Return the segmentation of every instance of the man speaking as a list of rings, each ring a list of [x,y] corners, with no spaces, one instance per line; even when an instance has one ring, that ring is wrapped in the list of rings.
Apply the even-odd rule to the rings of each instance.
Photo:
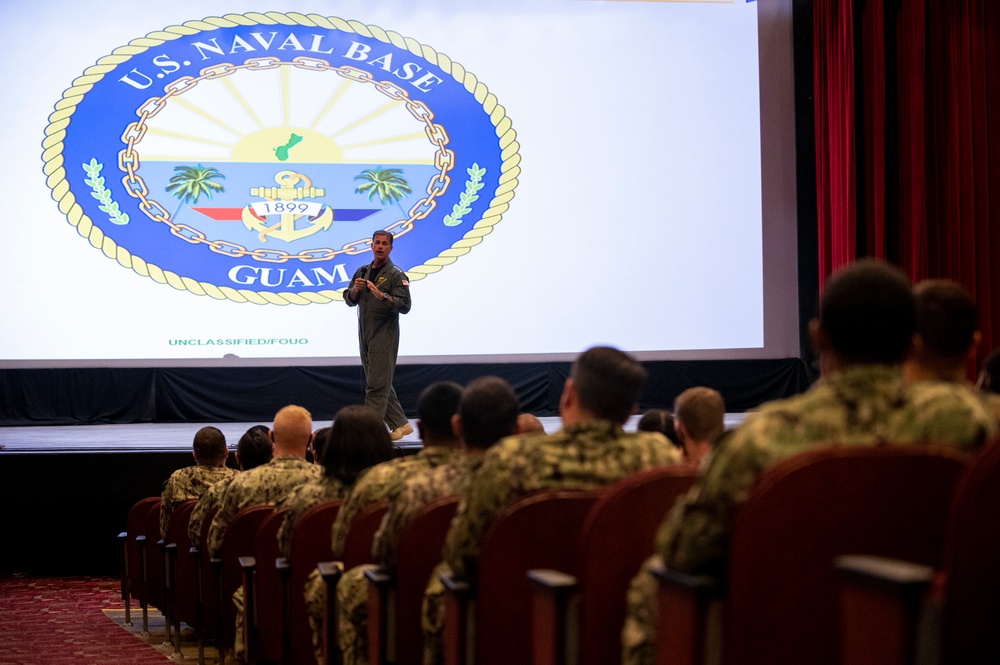
[[[396,441],[413,432],[392,385],[399,344],[399,315],[408,313],[411,306],[408,277],[389,258],[393,245],[393,235],[386,230],[374,231],[371,244],[374,259],[371,264],[360,267],[353,276],[350,289],[345,293],[345,302],[350,306],[359,306],[359,332],[360,354],[366,380],[365,404],[379,413],[390,429],[392,441]]]

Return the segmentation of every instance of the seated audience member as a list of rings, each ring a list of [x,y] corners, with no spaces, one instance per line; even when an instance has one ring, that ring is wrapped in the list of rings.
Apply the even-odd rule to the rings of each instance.
[[[545,432],[544,426],[538,417],[530,413],[522,413],[518,415],[517,422],[517,433],[521,434],[534,433],[536,432],[541,433]]]
[[[650,409],[641,416],[636,426],[637,431],[659,432],[665,435],[670,442],[678,448],[682,448],[680,440],[675,429],[674,414],[669,411],[662,409]]]
[[[306,459],[312,463],[317,464],[322,464],[321,452],[329,434],[330,427],[324,427],[314,430],[312,438],[307,449]]]
[[[317,460],[323,467],[323,475],[294,489],[280,506],[286,509],[284,520],[278,534],[278,543],[283,556],[289,556],[293,531],[300,518],[313,506],[330,501],[344,499],[360,475],[368,468],[391,459],[394,451],[390,440],[382,435],[386,429],[373,410],[358,406],[346,406],[336,414],[332,427],[317,431],[315,447]]]
[[[480,541],[499,512],[531,493],[552,489],[595,489],[606,486],[632,473],[681,461],[681,453],[661,434],[653,432],[626,433],[622,426],[636,410],[638,399],[646,378],[646,370],[634,358],[614,348],[594,347],[581,354],[574,363],[560,399],[561,430],[553,435],[533,434],[506,438],[489,449],[478,467],[471,475],[446,540],[443,572],[474,582]],[[425,663],[441,662],[440,644],[443,627],[443,587],[436,574],[429,583],[424,603]]]
[[[966,379],[967,368],[974,359],[981,340],[976,302],[960,284],[949,280],[933,279],[920,282],[914,288],[917,309],[915,338],[913,351],[903,364],[904,377],[918,389],[922,382],[949,382],[958,390],[964,387],[974,391],[974,386]],[[988,411],[1000,422],[1000,395],[978,392]]]
[[[673,417],[677,436],[681,443],[686,461],[690,464],[697,467],[707,460],[717,441],[724,431],[725,402],[720,393],[708,387],[693,387],[682,392],[675,400]]]
[[[220,555],[225,532],[233,518],[244,508],[261,505],[275,505],[281,502],[296,488],[320,475],[320,467],[305,460],[307,449],[312,439],[312,421],[310,413],[300,406],[290,405],[281,409],[276,415],[269,436],[273,444],[274,456],[270,462],[239,474],[230,483],[222,499],[222,503],[209,528],[207,546],[211,556],[216,557]],[[242,628],[245,620],[243,588],[239,587],[234,594],[233,599],[237,612],[234,636],[234,659],[239,662],[245,658],[245,647]]]
[[[462,392],[457,413],[446,419],[444,411],[433,421],[418,420],[418,430],[424,442],[444,439],[459,442],[465,454],[452,457],[448,462],[412,475],[390,494],[387,513],[374,539],[373,550],[375,563],[390,573],[395,571],[399,536],[420,509],[438,498],[459,494],[471,468],[481,460],[483,451],[499,440],[518,431],[518,401],[513,389],[504,379],[490,376],[473,380]],[[338,640],[343,656],[344,665],[367,663],[367,582],[363,571],[374,566],[359,566],[345,572],[337,586],[339,618],[338,623]]]
[[[245,471],[267,463],[272,459],[273,445],[268,435],[268,427],[261,425],[255,425],[248,429],[243,435],[237,445],[235,453],[236,461],[240,471]],[[216,509],[221,505],[222,496],[235,475],[219,481],[214,484],[201,496],[192,512],[188,528],[188,533],[192,543],[199,543],[205,519]]]
[[[232,519],[244,508],[259,505],[275,505],[283,500],[297,487],[320,476],[321,470],[319,466],[307,462],[305,458],[307,448],[312,438],[312,422],[310,413],[300,406],[290,405],[283,408],[277,413],[269,436],[273,444],[273,458],[268,463],[237,475],[231,482],[224,495],[219,509],[210,526],[207,543],[210,555],[214,557],[219,555],[225,531]]]
[[[989,393],[1000,394],[1000,349],[995,349],[985,359],[977,380],[976,388],[985,393]]]
[[[810,323],[810,335],[820,358],[822,378],[802,395],[765,404],[721,441],[694,490],[677,501],[656,536],[656,555],[646,562],[630,587],[623,637],[623,664],[652,663],[655,655],[656,595],[657,583],[649,572],[651,565],[664,565],[683,572],[725,578],[728,561],[728,536],[736,509],[758,477],[767,469],[791,455],[822,445],[874,445],[882,443],[931,443],[952,445],[970,451],[985,441],[995,430],[996,424],[976,397],[943,382],[913,390],[903,381],[901,365],[911,347],[915,330],[916,306],[910,282],[903,272],[877,260],[863,259],[831,276],[822,297],[819,319]]]
[[[207,426],[198,430],[193,440],[193,454],[196,465],[182,468],[173,472],[165,482],[161,497],[160,524],[160,536],[166,538],[169,521],[176,507],[186,500],[200,498],[213,484],[230,478],[236,474],[235,470],[225,466],[228,455],[225,438],[222,432],[215,427]]]
[[[332,530],[332,551],[336,560],[342,557],[348,531],[355,517],[366,508],[388,498],[405,480],[418,473],[452,462],[461,453],[459,441],[452,434],[450,426],[451,418],[457,411],[462,389],[458,383],[442,381],[433,383],[422,391],[418,400],[418,418],[422,426],[423,449],[415,455],[397,458],[372,467],[354,484],[337,515]],[[321,634],[326,595],[325,585],[318,572],[313,571],[306,586],[305,596],[317,657],[321,656]]]

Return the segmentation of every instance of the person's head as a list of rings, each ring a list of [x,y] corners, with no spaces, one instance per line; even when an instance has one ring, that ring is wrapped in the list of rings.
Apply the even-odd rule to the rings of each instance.
[[[463,391],[457,414],[453,420],[455,429],[460,435],[466,447],[472,449],[485,449],[505,437],[516,433],[519,413],[519,405],[517,396],[508,382],[496,376],[485,376],[472,380]]]
[[[953,381],[964,381],[966,365],[974,356],[980,340],[976,302],[969,292],[956,282],[940,279],[920,281],[913,289],[916,301],[916,335],[913,352],[904,364],[904,371],[908,381],[925,379]]]
[[[681,443],[674,426],[674,414],[669,411],[662,409],[650,409],[641,416],[637,424],[637,431],[643,431],[660,432],[666,436],[674,446],[681,447]]]
[[[873,259],[861,259],[832,274],[826,285],[821,299],[819,319],[810,323],[810,334],[827,370],[859,364],[880,364],[897,365],[901,363],[911,347],[915,330],[916,306],[910,281],[902,271],[884,262]]]
[[[996,349],[985,357],[976,385],[978,389],[984,392],[1000,393],[1000,349]]]
[[[450,381],[439,381],[429,385],[419,394],[417,408],[419,435],[425,446],[458,446],[459,442],[452,430],[452,417],[457,413],[463,389],[460,384]]]
[[[324,469],[325,475],[335,477],[346,485],[353,485],[361,473],[370,467],[393,458],[394,450],[390,436],[381,417],[370,406],[352,405],[343,408],[336,414],[320,456]]]
[[[273,444],[269,436],[269,428],[263,425],[254,425],[243,434],[238,443],[236,453],[236,457],[240,468],[245,471],[267,463],[273,458]]]
[[[387,231],[383,230],[378,230],[373,233],[371,244],[375,266],[382,266],[388,258],[392,250],[393,244],[393,235]]]
[[[228,456],[228,451],[224,434],[217,427],[207,426],[196,431],[193,442],[193,452],[196,463],[200,465],[211,466],[223,466]]]
[[[677,434],[683,443],[690,441],[712,443],[724,432],[725,403],[720,393],[708,387],[699,386],[685,390],[674,401],[674,418]]]
[[[626,353],[612,347],[593,347],[580,355],[573,364],[560,401],[560,413],[565,424],[594,419],[609,420],[622,425],[636,411],[638,398],[646,380],[646,371],[639,362]]]
[[[318,429],[313,433],[313,437],[310,446],[312,453],[312,461],[317,464],[322,464],[322,459],[328,440],[331,427],[323,427]]]
[[[530,413],[520,413],[517,418],[516,430],[518,434],[541,433],[545,432],[544,426],[538,417]]]
[[[276,415],[270,434],[275,448],[275,455],[295,455],[304,458],[309,444],[312,438],[312,421],[311,414],[301,406],[293,405],[284,406]]]

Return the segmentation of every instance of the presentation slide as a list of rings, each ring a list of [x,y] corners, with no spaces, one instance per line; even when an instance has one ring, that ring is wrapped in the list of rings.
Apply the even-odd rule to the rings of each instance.
[[[408,275],[413,306],[401,320],[400,363],[566,359],[595,344],[611,344],[646,359],[798,356],[795,247],[793,126],[774,124],[791,114],[792,97],[768,97],[791,68],[790,52],[768,46],[769,30],[784,41],[791,26],[762,27],[761,14],[778,2],[535,0],[295,0],[175,0],[159,3],[42,1],[0,5],[6,101],[2,106],[5,258],[0,262],[0,367],[358,363],[357,309],[346,305],[343,293],[356,269],[372,261],[371,233],[385,229],[395,236],[390,259]]]

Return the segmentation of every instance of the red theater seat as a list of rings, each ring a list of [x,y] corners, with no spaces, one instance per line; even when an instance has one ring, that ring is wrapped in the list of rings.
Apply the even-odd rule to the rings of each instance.
[[[727,590],[706,599],[711,582],[662,570],[656,662],[677,665],[705,662],[705,656],[720,653],[724,663],[745,665],[837,665],[839,661],[838,603],[834,560],[842,554],[857,553],[904,557],[934,565],[941,560],[944,527],[950,495],[967,463],[967,457],[949,448],[906,445],[885,445],[874,447],[841,446],[816,449],[784,460],[762,475],[737,513],[731,541]],[[717,630],[709,623],[711,606],[719,610]]]

